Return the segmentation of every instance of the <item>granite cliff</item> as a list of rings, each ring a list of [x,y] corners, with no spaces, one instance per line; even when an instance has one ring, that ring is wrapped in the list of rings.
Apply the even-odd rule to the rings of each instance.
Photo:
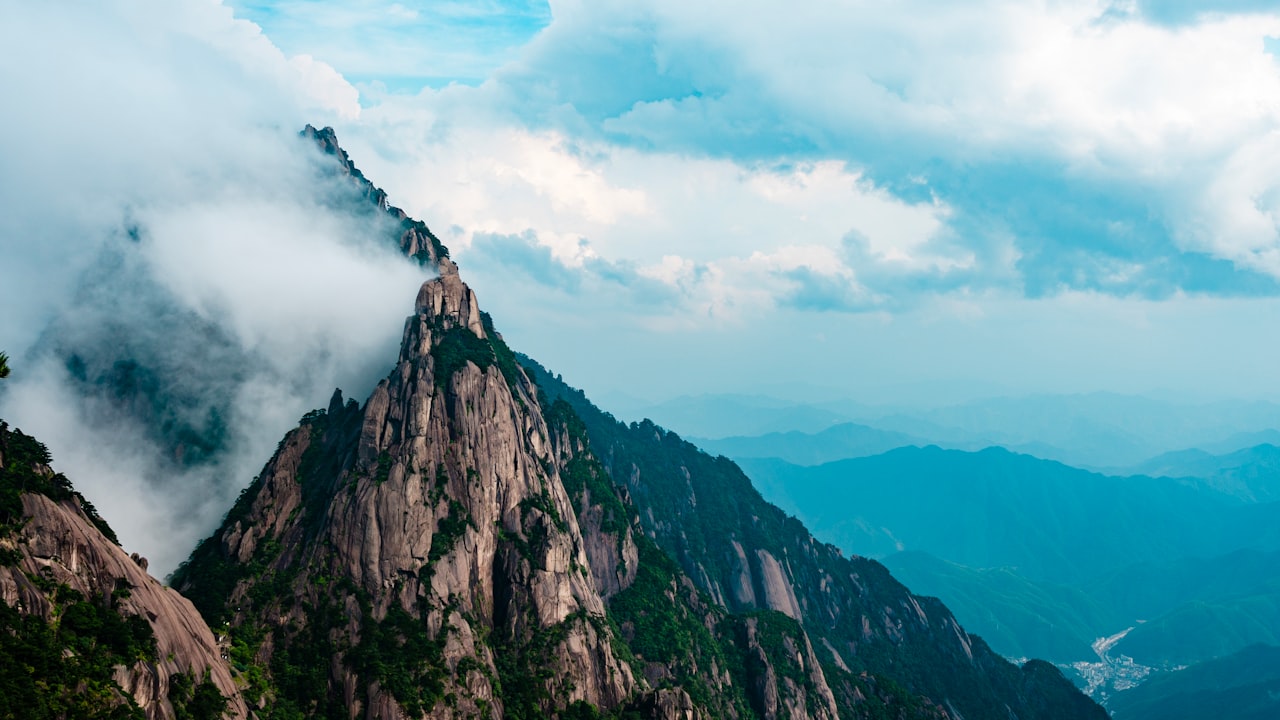
[[[38,441],[0,423],[0,618],[0,646],[4,657],[0,665],[0,717],[135,717],[150,720],[203,717],[201,710],[217,710],[221,717],[244,718],[249,715],[215,637],[190,602],[148,574],[146,559],[126,553],[117,543],[109,527],[61,474],[53,472],[47,450]]]

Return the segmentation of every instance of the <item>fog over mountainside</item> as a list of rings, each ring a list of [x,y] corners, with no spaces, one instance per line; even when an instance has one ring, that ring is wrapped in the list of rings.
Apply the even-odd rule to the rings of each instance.
[[[80,5],[74,14],[43,4],[8,7],[0,32],[0,79],[11,107],[40,108],[40,112],[8,112],[0,123],[1,181],[5,211],[0,218],[0,345],[12,358],[13,375],[0,390],[0,413],[47,443],[84,492],[111,520],[127,546],[149,557],[158,574],[173,568],[197,539],[210,530],[286,429],[336,386],[366,390],[387,370],[413,290],[428,276],[355,209],[352,186],[311,143],[296,138],[306,119],[354,112],[354,90],[322,63],[288,60],[252,26],[215,3],[109,3]]]

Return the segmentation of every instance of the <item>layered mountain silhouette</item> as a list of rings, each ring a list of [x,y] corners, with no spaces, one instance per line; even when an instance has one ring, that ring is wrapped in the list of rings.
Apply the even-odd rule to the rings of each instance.
[[[1112,646],[1113,655],[1126,655],[1147,666],[1169,669],[1235,653],[1256,642],[1280,643],[1280,503],[1262,502],[1274,482],[1274,446],[1263,445],[1217,457],[1200,451],[1153,459],[1151,468],[1193,468],[1205,477],[1108,476],[996,448],[975,452],[909,447],[874,456],[804,467],[773,459],[742,459],[742,464],[765,494],[799,517],[818,535],[847,551],[880,558],[899,578],[918,591],[943,598],[963,622],[1008,657],[1044,657],[1062,663],[1097,659],[1092,645],[1098,638],[1129,631]]]
[[[761,497],[734,462],[707,454],[652,423],[620,424],[559,378],[508,347],[442,245],[426,227],[386,204],[386,196],[356,170],[330,130],[307,129],[303,135],[325,151],[404,253],[439,273],[421,287],[391,371],[363,402],[335,393],[326,407],[304,415],[211,535],[170,580],[188,601],[121,564],[94,563],[93,584],[73,582],[88,555],[129,559],[101,531],[52,549],[26,533],[57,507],[79,528],[96,520],[74,496],[34,495],[18,484],[4,569],[6,621],[61,638],[57,614],[38,602],[91,605],[99,626],[123,622],[138,639],[97,663],[111,672],[92,677],[100,717],[116,709],[150,718],[249,716],[261,718],[967,718],[1103,718],[1107,715],[1046,662],[1009,663],[964,629],[940,601],[911,594],[874,560],[846,556]],[[59,656],[75,660],[106,644],[76,634]],[[44,469],[49,458],[5,455],[5,467]],[[115,594],[118,581],[148,593]],[[60,587],[79,587],[79,601]]]

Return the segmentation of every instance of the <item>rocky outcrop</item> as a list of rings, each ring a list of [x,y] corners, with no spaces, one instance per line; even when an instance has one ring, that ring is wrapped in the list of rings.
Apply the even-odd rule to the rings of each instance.
[[[240,510],[174,579],[184,591],[202,597],[225,590],[231,601],[205,610],[228,615],[236,633],[255,636],[265,627],[316,626],[324,613],[300,610],[308,605],[359,610],[348,623],[293,632],[276,632],[255,651],[257,659],[270,667],[272,656],[318,628],[338,651],[327,687],[350,689],[332,701],[359,711],[439,718],[462,717],[485,711],[498,718],[512,698],[498,689],[533,682],[527,694],[544,714],[580,701],[601,708],[619,707],[639,688],[629,665],[620,660],[574,509],[560,480],[548,430],[531,385],[479,311],[475,296],[448,264],[437,278],[422,285],[414,316],[407,319],[399,362],[361,409],[336,397],[325,412],[314,414],[284,440]],[[435,656],[414,670],[439,685],[430,695],[398,690],[377,672],[362,671],[362,656],[387,622],[417,624]],[[233,588],[206,588],[205,574],[240,576]],[[278,591],[280,577],[288,578],[285,592],[272,596],[262,590],[267,585]],[[256,576],[250,569],[256,559],[265,569]]]
[[[246,718],[248,713],[216,637],[189,601],[146,573],[146,559],[129,555],[99,528],[101,521],[86,511],[82,499],[69,488],[60,500],[33,491],[19,494],[21,518],[12,524],[0,543],[7,552],[17,553],[8,564],[0,565],[0,596],[5,604],[28,616],[39,616],[55,627],[77,599],[124,619],[144,619],[155,644],[148,657],[116,665],[112,676],[119,688],[133,700],[149,720],[170,720],[176,716],[171,697],[175,691],[175,678],[181,675],[190,686],[208,680],[228,701],[226,718]],[[0,440],[13,441],[15,437],[0,423]],[[36,475],[54,476],[49,467],[34,468]],[[0,456],[0,471],[7,470]],[[19,435],[18,441],[34,442]]]

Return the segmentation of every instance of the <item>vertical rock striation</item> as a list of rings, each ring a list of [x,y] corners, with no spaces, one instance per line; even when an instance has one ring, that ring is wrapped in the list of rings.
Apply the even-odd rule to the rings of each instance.
[[[576,514],[561,482],[548,429],[531,383],[481,314],[476,299],[450,264],[441,264],[441,276],[424,284],[406,324],[399,361],[361,409],[336,395],[326,411],[310,415],[285,441],[223,527],[174,578],[179,588],[199,599],[206,614],[229,621],[235,635],[260,639],[250,650],[255,661],[269,668],[284,666],[276,656],[305,642],[335,651],[327,677],[289,697],[263,697],[268,701],[292,701],[308,713],[338,705],[355,711],[441,718],[485,715],[502,718],[509,703],[547,714],[579,702],[609,709],[623,704],[638,687],[629,665],[619,659]],[[397,689],[384,653],[407,654],[416,632],[426,655],[403,659],[413,688]],[[232,582],[213,588],[208,577],[230,577]]]

